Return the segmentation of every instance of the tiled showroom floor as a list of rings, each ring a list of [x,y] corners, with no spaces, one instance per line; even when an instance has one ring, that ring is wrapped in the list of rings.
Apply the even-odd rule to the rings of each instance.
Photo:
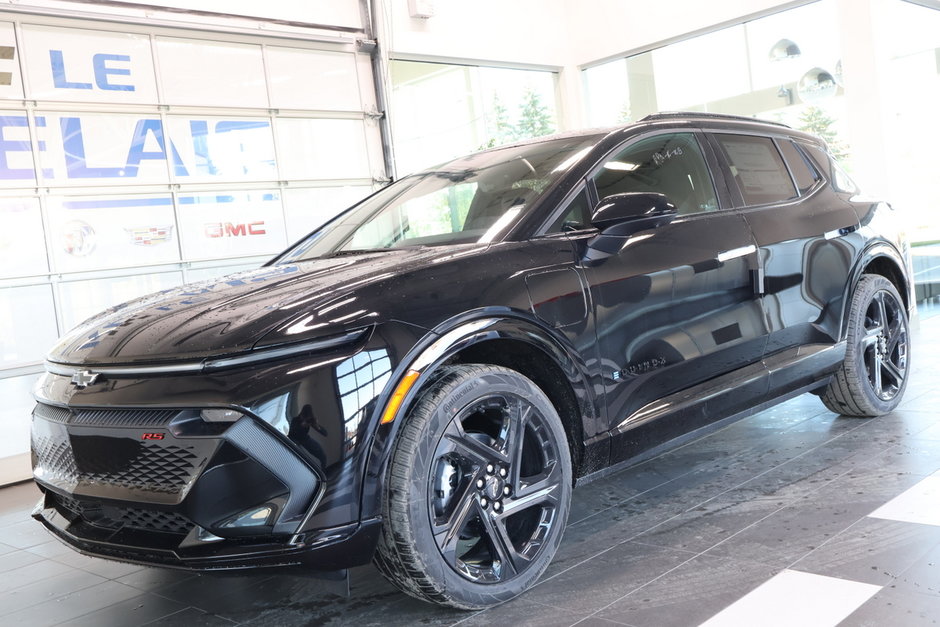
[[[255,625],[536,625],[733,626],[932,625],[940,622],[940,369],[940,317],[925,309],[914,347],[914,374],[900,410],[875,420],[844,419],[829,412],[809,394],[734,424],[703,439],[576,490],[570,523],[560,551],[539,585],[520,598],[490,611],[469,613],[440,609],[401,595],[370,566],[353,569],[351,596],[339,596],[336,583],[296,576],[250,575],[220,578],[126,565],[80,556],[53,540],[28,514],[39,494],[27,483],[0,490],[0,623],[7,625],[225,625],[245,623]]]

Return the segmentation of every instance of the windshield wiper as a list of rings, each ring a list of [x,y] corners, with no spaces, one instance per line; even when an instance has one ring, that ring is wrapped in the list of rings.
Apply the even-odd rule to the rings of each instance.
[[[355,255],[359,255],[378,252],[390,252],[397,249],[391,248],[378,248],[374,249],[343,249],[334,251],[325,257],[334,257]]]

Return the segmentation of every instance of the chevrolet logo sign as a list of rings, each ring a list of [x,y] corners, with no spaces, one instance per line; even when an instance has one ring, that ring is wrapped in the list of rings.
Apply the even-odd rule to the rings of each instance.
[[[94,373],[87,370],[75,372],[71,378],[71,383],[82,389],[90,385],[94,384],[100,375],[100,373]]]

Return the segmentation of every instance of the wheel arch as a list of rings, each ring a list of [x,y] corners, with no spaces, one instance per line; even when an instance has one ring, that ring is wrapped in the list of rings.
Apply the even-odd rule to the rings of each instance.
[[[429,384],[433,383],[442,366],[457,364],[482,363],[507,367],[519,372],[538,385],[557,409],[568,437],[572,460],[573,477],[578,477],[584,449],[584,422],[596,420],[598,411],[588,379],[586,366],[573,348],[568,346],[561,335],[521,312],[503,311],[494,316],[492,311],[481,310],[462,315],[437,327],[408,353],[396,369],[384,392],[379,398],[373,417],[375,428],[369,444],[362,494],[362,517],[367,518],[380,513],[385,473],[402,420]],[[394,392],[408,374],[419,373],[390,421],[383,424],[381,420]]]
[[[866,248],[856,263],[846,287],[841,325],[841,335],[844,339],[847,329],[849,304],[860,279],[863,274],[873,274],[882,276],[891,282],[901,295],[905,309],[910,313],[914,303],[912,282],[905,270],[907,265],[899,252],[888,243],[883,241],[878,241]]]

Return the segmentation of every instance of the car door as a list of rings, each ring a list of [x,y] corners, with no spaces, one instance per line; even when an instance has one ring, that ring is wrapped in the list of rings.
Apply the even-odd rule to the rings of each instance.
[[[843,301],[850,271],[863,243],[858,232],[858,217],[848,199],[849,194],[836,194],[807,154],[807,150],[783,134],[774,137],[742,133],[717,132],[709,134],[719,158],[726,162],[730,189],[759,246],[762,272],[762,305],[766,313],[769,332],[766,359],[784,363],[802,347],[817,347],[821,350],[839,340]]]
[[[594,308],[601,376],[604,383],[612,441],[612,464],[727,414],[725,404],[745,402],[749,397],[762,394],[766,386],[760,361],[767,331],[753,281],[757,264],[756,247],[742,216],[719,206],[724,193],[717,191],[698,132],[657,132],[631,140],[609,154],[588,177],[587,184],[595,202],[616,193],[655,192],[665,194],[677,206],[678,214],[670,223],[615,239],[590,230],[577,230],[588,217],[561,216],[554,227],[570,229]],[[755,370],[736,395],[711,395],[695,387],[750,366]]]

